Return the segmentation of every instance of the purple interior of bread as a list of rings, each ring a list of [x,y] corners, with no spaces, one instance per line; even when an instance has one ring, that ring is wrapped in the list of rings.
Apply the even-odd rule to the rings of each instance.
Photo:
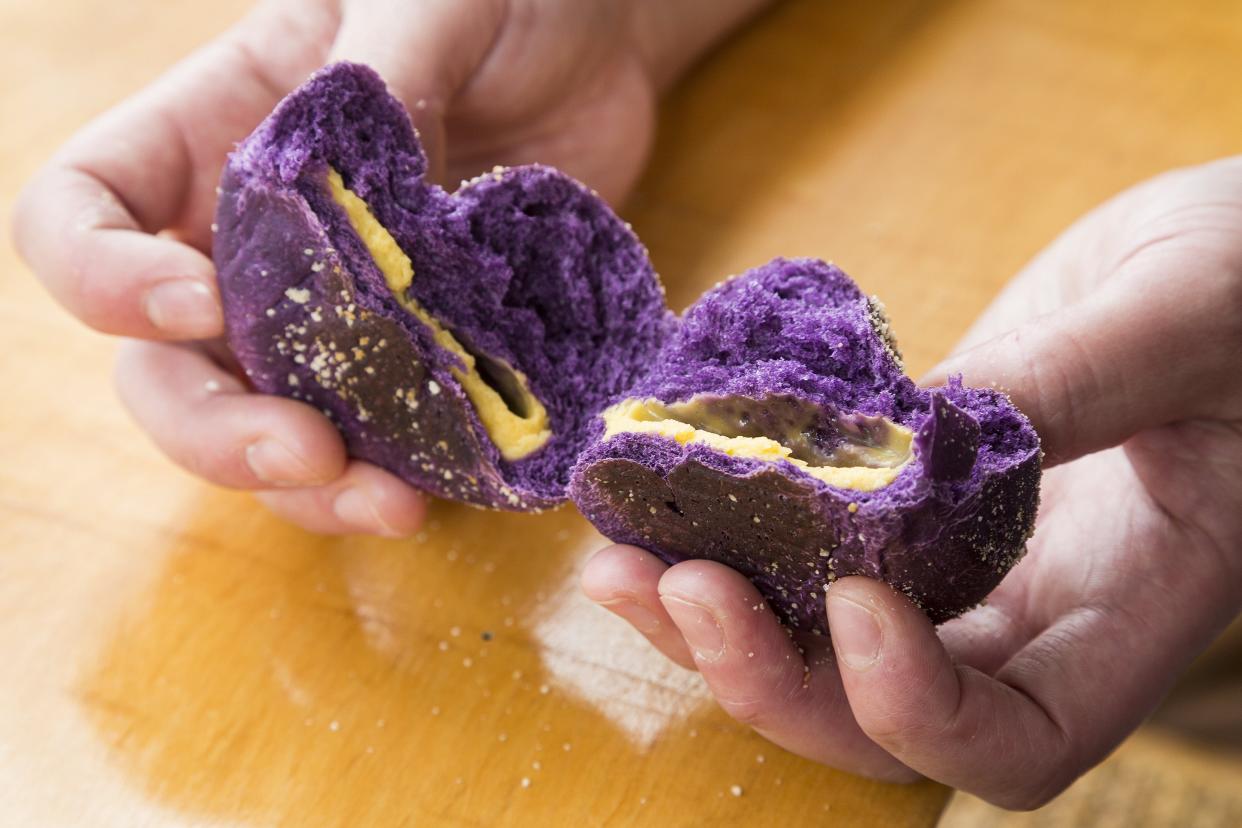
[[[297,192],[304,198],[353,275],[359,307],[399,323],[427,357],[431,374],[443,385],[456,386],[448,369],[460,361],[433,341],[432,332],[396,302],[381,273],[327,190],[327,168],[335,168],[412,260],[414,276],[409,295],[446,326],[467,349],[508,363],[527,377],[530,389],[547,408],[553,436],[543,448],[515,462],[504,461],[488,439],[483,449],[511,486],[544,502],[563,499],[570,468],[587,441],[595,414],[646,369],[671,329],[672,320],[642,245],[600,199],[564,174],[539,166],[489,172],[452,195],[422,179],[428,166],[407,114],[371,69],[340,63],[323,71],[287,99],[233,157],[232,166]],[[464,406],[473,428],[484,433],[471,405]]]

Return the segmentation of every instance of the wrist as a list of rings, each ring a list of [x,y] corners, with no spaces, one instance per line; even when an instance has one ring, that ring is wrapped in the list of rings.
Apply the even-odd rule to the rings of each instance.
[[[655,87],[662,92],[677,81],[694,62],[731,32],[771,4],[774,0],[677,0],[671,3],[666,0],[636,0],[632,6],[631,33],[637,48]]]

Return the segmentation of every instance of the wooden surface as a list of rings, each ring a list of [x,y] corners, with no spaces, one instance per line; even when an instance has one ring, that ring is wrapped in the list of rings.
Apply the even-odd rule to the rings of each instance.
[[[573,574],[599,539],[571,509],[539,517],[488,515],[440,504],[425,533],[412,542],[313,538],[269,517],[246,495],[213,490],[171,467],[127,420],[109,389],[112,342],[72,324],[5,250],[0,305],[0,634],[0,823],[19,826],[780,824],[925,825],[935,821],[947,793],[936,786],[884,787],[800,761],[734,725],[713,708],[697,678],[663,663],[633,634],[579,597]],[[626,212],[648,243],[678,308],[720,277],[781,254],[831,257],[887,302],[912,371],[925,370],[945,351],[1008,276],[1075,215],[1130,182],[1165,168],[1237,151],[1242,143],[1242,15],[1231,2],[868,2],[808,0],[784,5],[714,56],[667,102],[653,166]],[[77,125],[130,92],[237,17],[243,2],[0,2],[0,199],[6,211],[21,182]]]
[[[1149,727],[1137,732],[1121,749],[1052,802],[1036,811],[1025,813],[1005,812],[965,794],[956,794],[943,816],[939,828],[1168,828],[1172,826],[1193,826],[1197,828],[1237,828],[1242,822],[1242,755],[1207,750],[1190,742]]]

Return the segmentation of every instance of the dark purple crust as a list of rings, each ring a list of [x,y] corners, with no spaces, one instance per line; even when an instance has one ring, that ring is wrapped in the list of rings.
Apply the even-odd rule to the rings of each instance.
[[[834,488],[788,464],[730,457],[700,445],[684,446],[657,436],[624,433],[593,445],[581,456],[571,478],[570,494],[580,509],[609,539],[646,547],[669,563],[700,557],[725,563],[752,579],[783,620],[798,629],[825,633],[823,593],[834,577],[857,574],[885,580],[911,597],[937,623],[955,616],[980,602],[1022,555],[1036,516],[1040,470],[1038,438],[1027,420],[1003,396],[990,390],[963,388],[958,380],[937,391],[924,391],[905,378],[873,306],[841,271],[822,262],[777,260],[718,287],[694,304],[654,370],[628,395],[677,402],[698,394],[761,396],[779,393],[797,395],[834,410],[886,416],[915,431],[914,459],[890,485],[871,492]]]
[[[257,389],[303,400],[324,411],[342,431],[351,455],[377,463],[434,495],[502,509],[536,509],[563,502],[569,469],[587,441],[595,412],[630,385],[667,337],[673,321],[641,243],[598,197],[559,172],[538,166],[494,171],[450,194],[422,180],[427,164],[407,114],[369,68],[338,63],[320,72],[287,98],[232,155],[222,178],[215,250],[229,343]],[[465,346],[508,362],[527,376],[531,389],[546,405],[554,436],[544,448],[514,463],[502,460],[450,370],[458,359],[434,343],[431,332],[394,301],[377,267],[327,192],[326,173],[331,165],[366,203],[414,262],[413,298],[450,328]]]

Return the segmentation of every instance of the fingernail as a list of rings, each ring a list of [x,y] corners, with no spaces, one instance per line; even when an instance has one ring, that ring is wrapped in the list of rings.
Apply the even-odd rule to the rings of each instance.
[[[840,662],[853,671],[867,671],[878,662],[882,643],[882,632],[877,614],[873,608],[843,596],[835,595],[830,591],[828,597],[831,639]]]
[[[724,655],[725,642],[723,629],[713,614],[704,607],[677,597],[661,596],[661,601],[672,617],[697,659],[713,663]]]
[[[400,537],[401,535],[385,522],[369,497],[359,488],[347,488],[336,496],[333,502],[333,512],[341,520],[348,525],[362,532],[378,534],[389,537]]]
[[[605,607],[628,622],[640,632],[648,635],[653,633],[660,628],[661,624],[658,616],[646,607],[631,599],[625,598],[621,598],[610,601],[601,602],[601,606]]]
[[[161,282],[150,289],[145,296],[145,313],[154,326],[171,335],[194,338],[213,336],[220,332],[222,325],[222,312],[214,291],[202,282],[185,277]]]
[[[245,459],[252,473],[264,483],[275,486],[297,486],[318,482],[311,469],[303,459],[283,444],[272,438],[266,438],[245,447]]]

